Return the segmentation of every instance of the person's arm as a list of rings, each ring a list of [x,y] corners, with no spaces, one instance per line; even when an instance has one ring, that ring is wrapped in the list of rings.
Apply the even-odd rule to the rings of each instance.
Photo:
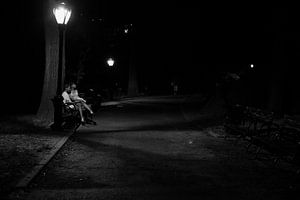
[[[78,101],[86,102],[86,100],[82,99],[84,98],[79,97],[78,90],[76,90],[75,93],[75,99]]]

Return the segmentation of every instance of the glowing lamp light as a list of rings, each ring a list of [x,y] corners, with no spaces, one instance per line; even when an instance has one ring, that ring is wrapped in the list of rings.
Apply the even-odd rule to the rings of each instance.
[[[113,66],[115,61],[111,58],[110,57],[107,61],[108,66],[112,67]]]
[[[55,17],[58,24],[61,25],[66,25],[68,22],[71,16],[72,11],[71,10],[70,8],[66,6],[66,4],[62,2],[63,3],[59,3],[53,10],[53,13]]]
[[[254,68],[254,64],[251,64],[250,67],[253,68]]]

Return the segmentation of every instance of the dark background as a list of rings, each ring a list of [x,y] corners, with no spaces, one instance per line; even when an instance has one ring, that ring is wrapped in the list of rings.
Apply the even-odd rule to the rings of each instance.
[[[299,16],[297,10],[292,8],[282,9],[272,6],[228,4],[198,4],[185,1],[151,1],[151,3],[142,2],[98,1],[84,1],[74,0],[69,2],[73,5],[73,11],[66,35],[66,64],[67,70],[78,65],[80,53],[85,49],[89,49],[88,58],[85,62],[85,76],[81,84],[92,85],[102,88],[108,87],[109,82],[117,81],[123,89],[127,90],[128,72],[128,66],[130,62],[130,44],[135,43],[135,65],[138,73],[139,87],[142,92],[146,86],[154,94],[165,94],[170,93],[170,82],[176,80],[182,93],[209,92],[215,90],[215,85],[222,73],[229,72],[238,72],[247,69],[240,86],[243,94],[253,96],[253,103],[260,106],[266,104],[274,71],[280,71],[287,92],[283,95],[296,95],[298,82],[297,69],[298,56],[299,48],[297,36]],[[27,112],[35,112],[39,104],[43,80],[44,66],[44,33],[43,24],[44,6],[42,1],[34,1],[18,3],[3,27],[3,56],[1,80],[2,99],[7,110],[23,110]],[[107,68],[104,60],[111,55],[116,59],[116,67],[113,71]],[[121,32],[127,24],[132,24],[128,35]],[[279,55],[284,61],[284,65],[278,64],[277,59]],[[255,70],[248,70],[250,63],[255,63]],[[279,48],[275,49],[279,37],[280,42]],[[118,29],[113,38],[112,31]],[[283,49],[280,54],[278,49]]]

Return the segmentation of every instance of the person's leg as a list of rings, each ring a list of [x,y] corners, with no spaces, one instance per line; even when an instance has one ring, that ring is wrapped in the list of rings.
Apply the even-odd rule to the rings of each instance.
[[[89,106],[85,103],[84,102],[82,103],[84,107],[88,110],[89,110],[90,113],[93,114],[93,112]]]
[[[86,121],[84,120],[82,108],[80,103],[75,106],[78,108],[80,115],[81,119],[81,123],[82,122]]]

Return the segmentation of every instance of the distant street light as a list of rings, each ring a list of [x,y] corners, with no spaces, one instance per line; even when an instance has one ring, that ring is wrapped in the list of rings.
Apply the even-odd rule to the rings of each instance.
[[[250,64],[250,67],[253,68],[254,68],[254,64]]]
[[[53,13],[55,17],[56,21],[58,25],[59,35],[59,47],[58,52],[59,50],[58,67],[57,86],[56,95],[54,98],[54,123],[53,128],[57,129],[61,129],[62,119],[62,100],[63,102],[62,93],[62,68],[63,58],[64,38],[66,26],[70,18],[71,14],[71,10],[64,2],[57,4],[55,8],[53,9]]]
[[[115,61],[111,58],[110,57],[107,61],[108,66],[111,67],[113,66]]]

